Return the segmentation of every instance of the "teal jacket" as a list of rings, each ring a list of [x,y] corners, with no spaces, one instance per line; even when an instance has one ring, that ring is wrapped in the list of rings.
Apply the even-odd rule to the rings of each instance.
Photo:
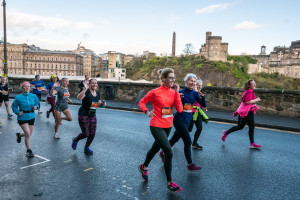
[[[25,113],[22,114],[22,116],[19,116],[20,111],[32,111],[34,106],[36,106],[38,109],[39,107],[40,102],[38,98],[35,94],[29,93],[27,94],[23,93],[18,95],[17,95],[12,104],[11,107],[14,113],[18,116],[17,119],[22,121],[25,120],[30,120],[35,118],[35,112]]]

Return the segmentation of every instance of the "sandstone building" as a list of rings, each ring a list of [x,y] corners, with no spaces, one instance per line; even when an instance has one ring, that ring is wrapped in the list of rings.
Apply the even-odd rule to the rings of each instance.
[[[200,54],[200,55],[205,57],[206,59],[216,61],[227,61],[228,49],[228,43],[222,43],[222,37],[220,36],[212,36],[212,33],[210,32],[206,32],[206,43],[203,45],[201,45]]]
[[[249,67],[249,73],[265,72],[268,73],[277,73],[293,78],[300,78],[300,40],[299,40],[291,42],[291,47],[279,47],[281,46],[274,47],[273,51],[268,55],[265,54],[265,46],[262,46],[260,55],[253,55],[252,57],[257,59],[258,60],[257,64],[251,65]]]
[[[83,64],[83,57],[72,52],[66,51],[55,51],[43,50],[33,45],[21,44],[11,44],[7,43],[7,60],[8,74],[38,75],[49,75],[56,74],[59,76],[81,76],[83,72],[82,70]],[[4,54],[4,47],[3,42],[0,42],[0,55],[3,60]],[[4,65],[2,64],[0,67],[0,73],[3,73],[3,69]]]

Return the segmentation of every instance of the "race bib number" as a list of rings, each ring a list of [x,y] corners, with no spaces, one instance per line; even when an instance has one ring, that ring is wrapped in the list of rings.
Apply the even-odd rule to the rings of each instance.
[[[70,96],[70,94],[68,93],[64,93],[64,98],[69,98]]]
[[[171,107],[162,107],[162,118],[168,118],[173,116],[173,108]]]
[[[193,104],[189,103],[185,103],[183,111],[186,112],[190,113],[191,111],[192,113],[193,108]]]
[[[91,109],[97,109],[95,108],[99,107],[99,103],[97,102],[93,102],[90,108]]]
[[[8,91],[3,91],[2,94],[4,95],[8,95]]]
[[[39,91],[42,91],[43,89],[43,87],[37,87],[38,92]]]

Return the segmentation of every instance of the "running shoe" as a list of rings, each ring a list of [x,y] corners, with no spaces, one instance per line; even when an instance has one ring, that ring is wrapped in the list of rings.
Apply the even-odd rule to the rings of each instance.
[[[222,135],[222,141],[225,142],[225,140],[228,135],[227,135],[225,130],[223,130]]]
[[[13,115],[9,113],[8,116],[9,120],[10,119],[14,116]]]
[[[60,139],[60,137],[57,132],[56,134],[55,132],[54,137],[56,139]]]
[[[174,181],[170,181],[172,182],[167,183],[167,189],[174,192],[178,192],[182,190],[182,188],[177,185]]]
[[[141,178],[142,177],[144,181],[148,181],[148,177],[147,172],[148,174],[148,169],[144,169],[144,168],[143,164],[142,164],[138,166],[138,168],[141,174]]]
[[[162,162],[164,163],[165,161],[165,156],[163,151],[160,151],[159,154],[160,157]]]
[[[201,167],[196,165],[197,164],[191,163],[193,164],[187,165],[187,169],[190,171],[198,171],[202,168]]]
[[[50,114],[50,112],[48,110],[46,113],[46,117],[49,118]]]
[[[193,149],[202,150],[203,148],[203,147],[199,145],[196,143],[197,144],[193,144],[192,147]]]
[[[21,139],[20,133],[16,133],[17,139],[17,143],[20,143],[22,138]]]
[[[85,147],[84,152],[85,154],[92,155],[93,153],[93,152],[89,147]]]
[[[74,136],[72,140],[72,145],[71,145],[73,150],[76,150],[77,146],[77,141],[76,143]]]
[[[249,146],[250,149],[259,149],[263,146],[259,145],[255,144],[257,143],[251,143]]]
[[[34,154],[33,154],[31,149],[28,149],[26,153],[27,157],[34,157]]]

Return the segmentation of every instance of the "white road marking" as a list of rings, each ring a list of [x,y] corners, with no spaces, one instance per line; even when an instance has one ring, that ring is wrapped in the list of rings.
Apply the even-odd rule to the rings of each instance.
[[[23,167],[19,168],[21,169],[24,169],[30,167],[42,164],[48,162],[52,161],[50,160],[38,155],[35,155],[35,157],[37,157],[44,160],[44,161],[30,165]]]
[[[133,133],[137,134],[141,132],[137,132],[123,129],[116,128],[110,127],[110,129],[113,129],[118,131],[122,131],[126,132]]]

